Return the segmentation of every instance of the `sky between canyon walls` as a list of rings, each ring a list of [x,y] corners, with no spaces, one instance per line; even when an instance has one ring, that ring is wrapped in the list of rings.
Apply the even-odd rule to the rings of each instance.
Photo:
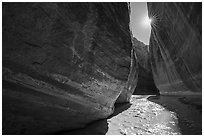
[[[141,41],[147,45],[149,45],[149,39],[151,31],[151,27],[150,23],[147,22],[148,18],[148,16],[147,3],[145,2],[131,2],[130,5],[131,9],[130,20],[130,26],[134,37],[138,39],[140,41]]]

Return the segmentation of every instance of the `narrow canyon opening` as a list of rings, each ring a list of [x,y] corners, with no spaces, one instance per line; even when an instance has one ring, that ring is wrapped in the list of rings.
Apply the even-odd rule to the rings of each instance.
[[[151,66],[150,59],[149,43],[151,31],[151,19],[148,14],[147,3],[145,2],[131,2],[130,5],[130,28],[132,35],[132,43],[134,55],[135,55],[138,61],[138,76],[137,85],[133,93],[135,95],[160,95],[159,91],[154,82]]]
[[[142,3],[114,2],[51,2],[47,3],[35,2],[2,2],[2,134],[8,135],[35,134],[74,134],[83,135],[87,134],[118,135],[149,135],[202,134],[202,2],[152,2]]]

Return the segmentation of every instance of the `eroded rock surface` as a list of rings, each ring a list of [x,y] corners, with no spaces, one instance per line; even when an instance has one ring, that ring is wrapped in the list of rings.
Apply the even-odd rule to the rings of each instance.
[[[149,17],[153,20],[152,24],[152,28],[150,42],[151,63],[153,72],[154,80],[161,93],[170,92],[186,91],[197,92],[201,92],[202,84],[202,3],[197,2],[193,3],[187,2],[189,3],[148,3],[148,9]]]
[[[130,57],[132,45],[129,28],[129,9],[127,3],[3,3],[3,23],[3,84],[3,134],[45,134],[49,133],[83,126],[90,121],[107,117],[113,113],[115,100],[119,97],[119,102],[128,102],[131,94],[126,87],[130,65]],[[136,84],[129,80],[129,86]]]
[[[133,94],[151,94],[151,95],[155,94],[159,94],[159,91],[156,86],[154,82],[151,68],[150,61],[149,47],[142,42],[139,41],[135,38],[133,38],[133,47],[134,51],[136,54],[138,62],[138,78],[137,85],[135,89]]]

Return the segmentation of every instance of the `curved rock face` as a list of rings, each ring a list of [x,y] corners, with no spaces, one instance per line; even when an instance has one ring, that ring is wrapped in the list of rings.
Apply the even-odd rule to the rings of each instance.
[[[143,43],[139,41],[135,38],[133,38],[133,48],[135,53],[137,57],[138,63],[138,80],[137,85],[135,89],[133,94],[137,95],[140,94],[159,94],[159,91],[156,86],[154,82],[152,72],[150,63],[150,59],[148,45],[146,45]]]
[[[170,92],[186,91],[197,92],[201,92],[202,82],[202,26],[202,3],[168,3],[148,3],[148,7],[149,17],[153,19],[151,35],[150,41],[151,63],[155,82],[161,93]]]
[[[148,49],[148,45],[146,45],[142,42],[138,40],[134,37],[133,38],[133,47],[137,55],[138,62],[140,66],[144,68],[148,71],[152,70],[151,69],[151,67],[149,63],[149,56]]]
[[[129,9],[127,3],[3,3],[3,92],[2,96],[3,100],[3,134],[42,134],[79,127],[91,121],[109,116],[114,111],[114,104],[118,97],[118,102],[127,102],[132,93],[126,85],[130,69],[130,57],[132,45],[129,28]],[[128,81],[128,86],[136,85],[133,80]]]

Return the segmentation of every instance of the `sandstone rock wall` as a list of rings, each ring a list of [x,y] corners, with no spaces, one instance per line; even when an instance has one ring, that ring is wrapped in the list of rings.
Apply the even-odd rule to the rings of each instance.
[[[126,86],[130,69],[130,58],[132,45],[129,28],[129,9],[127,3],[3,3],[2,15],[3,31],[3,95],[3,134],[42,134],[84,126],[88,122],[109,116],[114,111],[114,104],[119,96],[118,102],[128,102],[131,94]],[[136,85],[130,79],[129,86]]]
[[[188,91],[196,93],[201,92],[202,84],[202,3],[197,2],[195,3],[169,3],[166,2],[162,3],[148,3],[148,11],[149,17],[153,19],[151,35],[150,41],[151,63],[155,82],[161,93],[175,92],[184,91]]]
[[[136,52],[138,58],[138,62],[140,66],[141,66],[149,71],[151,70],[151,66],[149,62],[148,46],[149,45],[146,45],[142,42],[133,37],[133,47]]]
[[[135,95],[142,94],[151,94],[151,95],[155,94],[159,94],[159,92],[154,82],[154,81],[151,68],[150,61],[150,56],[148,46],[143,43],[139,41],[135,38],[133,38],[133,48],[135,53],[137,57],[138,63],[138,78],[137,85],[135,89],[133,94],[137,94]]]

